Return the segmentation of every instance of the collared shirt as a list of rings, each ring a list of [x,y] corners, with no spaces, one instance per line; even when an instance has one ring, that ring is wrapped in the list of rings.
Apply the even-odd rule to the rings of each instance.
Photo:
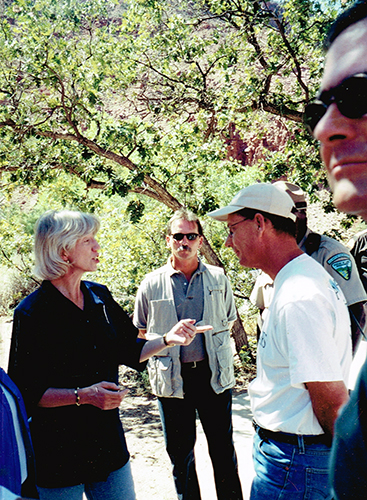
[[[235,383],[233,365],[233,353],[229,330],[231,322],[235,320],[237,316],[234,299],[230,284],[222,269],[205,263],[202,274],[203,283],[204,307],[202,318],[199,324],[205,324],[212,325],[212,330],[204,332],[205,347],[210,369],[212,373],[210,383],[215,393],[219,394],[232,387]],[[134,324],[140,329],[146,330],[146,339],[153,339],[161,336],[168,332],[178,321],[171,280],[172,267],[169,261],[167,264],[148,274],[144,279],[139,287],[135,302],[134,319]],[[171,346],[149,359],[148,368],[150,381],[154,395],[161,397],[171,397],[184,398],[182,373],[181,350],[179,346]]]
[[[170,260],[168,266],[172,269],[171,275],[172,287],[178,320],[188,318],[195,319],[197,323],[202,320],[204,307],[203,278],[202,274],[206,268],[202,262],[198,260],[198,267],[193,274],[189,282],[185,275],[180,271],[173,268]],[[197,334],[190,345],[181,347],[181,363],[196,361],[200,361],[205,359],[206,353],[205,349],[204,338],[202,334]]]
[[[365,302],[367,298],[366,292],[360,279],[357,266],[348,248],[339,241],[325,235],[321,235],[320,246],[309,255],[322,265],[325,269],[335,280],[339,285],[345,297],[348,306],[361,302]],[[314,233],[308,228],[306,234],[299,244],[300,249],[306,252],[306,242],[309,235]]]

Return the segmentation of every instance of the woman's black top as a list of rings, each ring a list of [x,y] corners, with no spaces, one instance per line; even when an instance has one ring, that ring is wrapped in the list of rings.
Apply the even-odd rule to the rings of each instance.
[[[137,338],[138,331],[125,311],[119,306],[105,286],[85,281],[81,284],[84,297],[84,310],[80,309],[63,295],[48,281],[44,281],[41,287],[24,299],[15,310],[13,330],[9,362],[9,375],[22,392],[28,415],[31,419],[31,433],[36,459],[38,486],[52,488],[106,480],[109,473],[127,464],[129,456],[118,410],[102,410],[91,405],[38,408],[38,403],[47,388],[81,388],[103,381],[118,383],[118,365],[123,364],[139,370],[144,369],[146,363],[139,363],[140,354],[145,341]]]

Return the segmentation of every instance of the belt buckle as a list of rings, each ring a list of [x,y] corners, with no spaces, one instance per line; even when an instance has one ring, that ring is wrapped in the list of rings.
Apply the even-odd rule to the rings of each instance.
[[[193,369],[197,367],[197,363],[198,362],[194,361],[193,360],[191,368]]]

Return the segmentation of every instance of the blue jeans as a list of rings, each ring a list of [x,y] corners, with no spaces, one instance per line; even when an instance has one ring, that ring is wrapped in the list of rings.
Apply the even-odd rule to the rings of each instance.
[[[78,485],[69,487],[57,488],[44,488],[38,487],[40,500],[82,500],[84,492],[88,500],[136,500],[133,479],[129,460],[126,465],[119,469],[110,473],[106,481]]]
[[[258,429],[254,436],[253,453],[255,476],[252,485],[250,500],[333,500],[328,479],[330,448],[325,444],[319,444],[305,445],[302,435],[298,439],[298,445],[287,444],[268,438],[261,439]]]
[[[194,447],[196,440],[196,412],[197,410],[208,444],[208,448],[214,471],[215,482],[218,500],[243,500],[241,487],[237,469],[237,460],[233,442],[232,419],[232,395],[230,389],[220,394],[215,394],[210,385],[210,379],[211,373],[207,361],[202,361],[194,368],[182,368],[182,374],[184,381],[184,399],[172,398],[159,398],[158,403],[163,428],[167,451],[173,467],[173,473],[178,500],[197,500],[201,498],[195,466]]]

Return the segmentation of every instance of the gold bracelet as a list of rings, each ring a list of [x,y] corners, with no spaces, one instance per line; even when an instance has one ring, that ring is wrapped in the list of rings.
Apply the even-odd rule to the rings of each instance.
[[[75,392],[76,400],[76,404],[77,406],[81,406],[80,397],[78,393],[79,387],[78,387],[73,391]]]

